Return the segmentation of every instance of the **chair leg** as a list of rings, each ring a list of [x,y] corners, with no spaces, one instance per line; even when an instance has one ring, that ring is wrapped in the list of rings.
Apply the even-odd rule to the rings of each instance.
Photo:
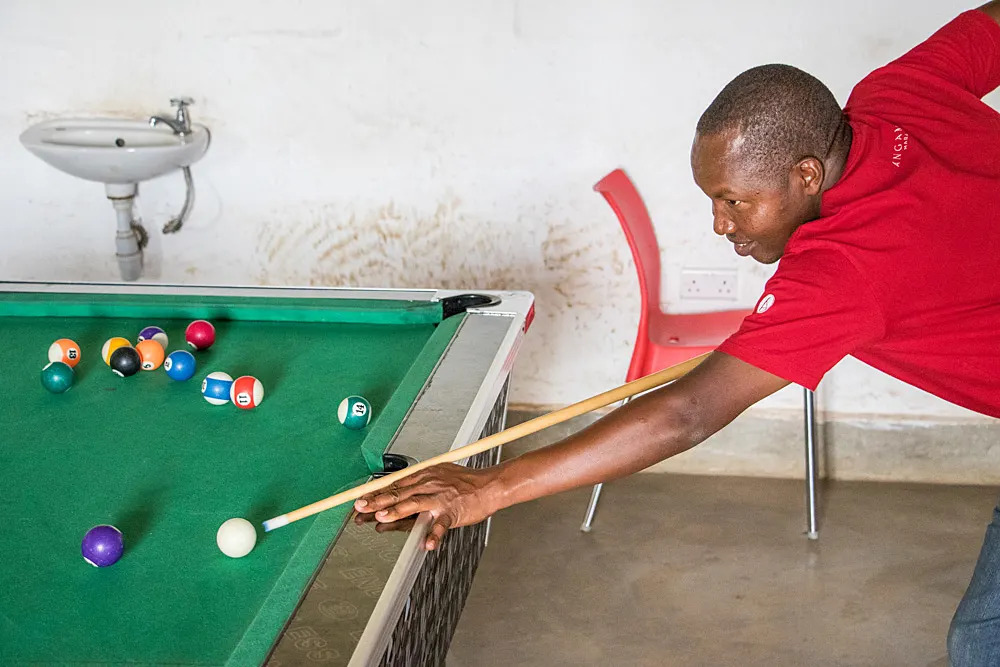
[[[583,532],[591,532],[593,522],[595,515],[597,506],[603,487],[603,483],[598,483],[593,488],[591,496],[583,523],[580,530]],[[620,402],[619,408],[625,405],[634,397],[629,397]]]
[[[808,389],[804,389],[805,433],[806,494],[807,506],[807,537],[812,540],[819,539],[817,520],[817,448],[815,406],[815,399],[814,392]]]
[[[601,493],[603,487],[603,483],[598,483],[593,488],[592,493],[583,524],[581,526],[581,532],[590,532],[598,503]]]

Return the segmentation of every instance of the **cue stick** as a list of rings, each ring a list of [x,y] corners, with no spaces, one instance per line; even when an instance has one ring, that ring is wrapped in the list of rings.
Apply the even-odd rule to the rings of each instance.
[[[317,513],[324,511],[387,487],[395,482],[421,470],[443,463],[452,463],[537,432],[556,424],[653,389],[678,379],[700,364],[711,353],[705,353],[691,359],[550,413],[532,419],[477,441],[433,457],[380,478],[368,482],[263,522],[264,531],[268,532]]]

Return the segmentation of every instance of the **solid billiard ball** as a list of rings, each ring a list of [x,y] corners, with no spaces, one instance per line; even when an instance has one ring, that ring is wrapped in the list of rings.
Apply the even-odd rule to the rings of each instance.
[[[348,428],[355,430],[359,430],[367,426],[370,421],[371,415],[371,407],[369,403],[364,397],[353,395],[343,399],[338,408],[338,418],[339,422]]]
[[[74,384],[74,372],[71,366],[66,363],[59,361],[53,361],[48,364],[42,369],[41,376],[42,385],[50,392],[55,393],[62,393],[68,390]]]
[[[201,391],[206,401],[214,405],[221,405],[229,402],[230,390],[233,383],[233,379],[228,373],[216,371],[208,374],[202,384]]]
[[[231,518],[224,522],[217,531],[216,541],[219,548],[224,554],[233,558],[240,558],[248,554],[254,548],[257,537],[253,524],[242,518]]]
[[[164,349],[158,340],[154,339],[148,339],[139,342],[135,348],[139,354],[141,362],[141,369],[147,371],[156,370],[164,361]]]
[[[189,352],[185,350],[180,350],[170,353],[163,363],[163,367],[168,376],[172,379],[178,381],[185,381],[193,377],[196,371],[196,361],[193,355]]]
[[[165,350],[168,346],[169,340],[167,335],[162,328],[155,326],[148,326],[141,330],[136,341],[141,342],[148,340],[156,340]]]
[[[79,346],[71,339],[62,338],[53,342],[48,351],[48,360],[51,362],[62,362],[72,367],[76,366],[80,359],[81,353]]]
[[[112,354],[110,360],[110,365],[113,372],[122,377],[126,377],[134,375],[140,370],[142,363],[139,352],[130,346],[123,346],[115,350]]]
[[[102,347],[102,358],[106,364],[110,366],[111,356],[116,350],[122,347],[129,346],[130,348],[130,342],[126,339],[122,337],[114,337],[107,340]]]
[[[121,558],[124,548],[123,534],[116,528],[110,525],[98,525],[88,531],[83,539],[81,547],[83,558],[90,564],[96,567],[106,567],[114,564]]]
[[[185,338],[188,344],[197,350],[204,350],[210,347],[215,341],[215,329],[212,324],[204,320],[197,320],[190,323],[186,329],[185,334]]]
[[[262,402],[264,395],[264,391],[262,383],[256,378],[251,376],[242,376],[233,381],[230,391],[230,400],[238,407],[244,409],[250,409],[256,407]]]

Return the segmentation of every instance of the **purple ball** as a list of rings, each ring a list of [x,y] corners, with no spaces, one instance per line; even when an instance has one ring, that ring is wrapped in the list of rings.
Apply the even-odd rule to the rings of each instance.
[[[81,547],[83,557],[87,562],[96,567],[106,567],[114,564],[121,558],[124,548],[123,534],[116,528],[110,525],[98,525],[89,530],[84,537]]]

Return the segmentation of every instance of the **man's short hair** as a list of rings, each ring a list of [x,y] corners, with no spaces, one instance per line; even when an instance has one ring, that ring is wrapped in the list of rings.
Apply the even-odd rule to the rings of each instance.
[[[744,140],[737,154],[741,170],[752,179],[775,185],[782,183],[792,165],[807,157],[825,159],[843,120],[843,112],[832,93],[823,83],[808,73],[788,65],[770,64],[752,68],[737,76],[721,91],[702,115],[697,125],[697,132],[701,136],[736,130]]]

